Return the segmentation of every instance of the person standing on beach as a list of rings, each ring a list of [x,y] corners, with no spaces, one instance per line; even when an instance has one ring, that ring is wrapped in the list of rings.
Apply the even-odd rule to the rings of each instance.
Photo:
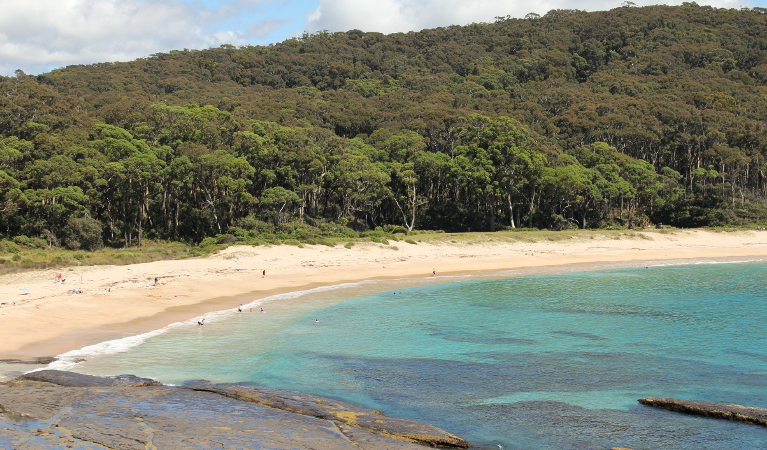
[[[262,278],[265,278],[265,268],[262,272]]]
[[[158,279],[156,276],[154,279],[154,286],[157,286],[158,284]]]
[[[436,277],[436,269],[434,268],[432,273],[434,277],[435,275]]]

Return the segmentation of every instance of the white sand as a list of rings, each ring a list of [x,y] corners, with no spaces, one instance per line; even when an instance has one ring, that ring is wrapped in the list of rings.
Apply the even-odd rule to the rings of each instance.
[[[262,247],[234,246],[208,258],[163,261],[125,266],[90,266],[28,272],[0,277],[0,320],[0,358],[51,356],[94,343],[160,328],[172,322],[189,319],[211,311],[236,307],[248,293],[248,301],[276,293],[326,285],[388,277],[429,277],[436,268],[436,275],[596,262],[610,262],[688,258],[767,257],[767,232],[746,231],[720,232],[685,230],[682,231],[602,234],[583,232],[565,240],[530,242],[511,241],[525,236],[521,233],[449,235],[415,245],[400,241],[389,244],[357,243],[352,248],[319,246],[282,246]],[[66,277],[66,283],[54,282],[55,275],[60,272]],[[70,290],[79,288],[85,293],[73,294]]]

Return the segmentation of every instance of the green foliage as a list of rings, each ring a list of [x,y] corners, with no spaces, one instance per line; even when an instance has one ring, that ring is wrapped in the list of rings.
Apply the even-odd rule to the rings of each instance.
[[[21,250],[17,244],[10,241],[4,240],[0,242],[0,253],[11,254],[16,254],[21,252]]]
[[[234,242],[269,243],[280,241],[331,243],[334,238],[353,238],[380,227],[383,233],[365,236],[382,240],[393,234],[412,235],[420,228],[452,231],[533,228],[634,228],[658,222],[688,226],[751,223],[767,220],[767,131],[763,125],[767,118],[767,16],[762,9],[719,9],[687,3],[682,6],[623,7],[601,12],[554,10],[545,15],[390,35],[358,31],[310,34],[271,46],[176,51],[126,63],[72,66],[35,77],[0,78],[0,230],[5,238],[22,238],[21,248],[85,247],[69,220],[91,217],[101,223],[105,244],[133,248],[155,239],[201,243],[192,250],[198,255]]]
[[[91,251],[99,249],[104,246],[102,235],[102,223],[95,219],[88,217],[82,218],[70,218],[67,222],[66,226],[63,231],[65,244],[69,249],[74,250],[82,249]]]

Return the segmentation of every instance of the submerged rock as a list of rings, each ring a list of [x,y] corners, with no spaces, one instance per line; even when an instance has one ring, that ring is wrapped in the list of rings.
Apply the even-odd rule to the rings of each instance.
[[[666,397],[652,397],[638,400],[641,404],[683,413],[698,415],[765,426],[767,426],[767,409],[762,408],[728,404],[685,400]]]
[[[36,357],[38,358],[24,359],[0,359],[0,363],[9,364],[24,364],[45,365],[49,364],[58,360],[58,358],[54,357]]]
[[[165,450],[197,448],[204,449],[281,448],[327,450],[417,450],[423,446],[392,438],[394,434],[419,436],[423,433],[432,433],[438,436],[453,436],[435,427],[406,419],[395,426],[396,420],[373,411],[336,401],[293,392],[264,390],[259,398],[272,399],[254,402],[256,388],[237,386],[180,387],[164,386],[154,380],[126,375],[117,377],[97,377],[58,371],[41,371],[28,374],[14,381],[0,385],[0,448],[47,450],[63,448],[91,449],[95,446],[125,450],[153,448]],[[327,410],[326,418],[295,412],[301,410],[317,412]],[[371,420],[387,424],[377,429],[373,426],[362,427]]]

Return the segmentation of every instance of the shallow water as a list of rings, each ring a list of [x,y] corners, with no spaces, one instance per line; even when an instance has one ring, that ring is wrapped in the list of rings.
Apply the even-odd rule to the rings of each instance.
[[[513,449],[601,449],[619,446],[641,449],[738,449],[767,447],[767,428],[684,415],[638,405],[637,399],[654,395],[767,407],[767,343],[763,323],[767,319],[766,262],[733,264],[659,265],[584,272],[550,273],[492,280],[456,278],[454,283],[434,284],[445,279],[367,282],[286,295],[245,307],[244,313],[228,311],[208,317],[205,326],[182,324],[147,335],[80,351],[91,359],[74,370],[96,374],[133,373],[171,383],[204,378],[217,382],[242,382],[333,397],[380,410],[389,415],[425,420],[478,444]]]

